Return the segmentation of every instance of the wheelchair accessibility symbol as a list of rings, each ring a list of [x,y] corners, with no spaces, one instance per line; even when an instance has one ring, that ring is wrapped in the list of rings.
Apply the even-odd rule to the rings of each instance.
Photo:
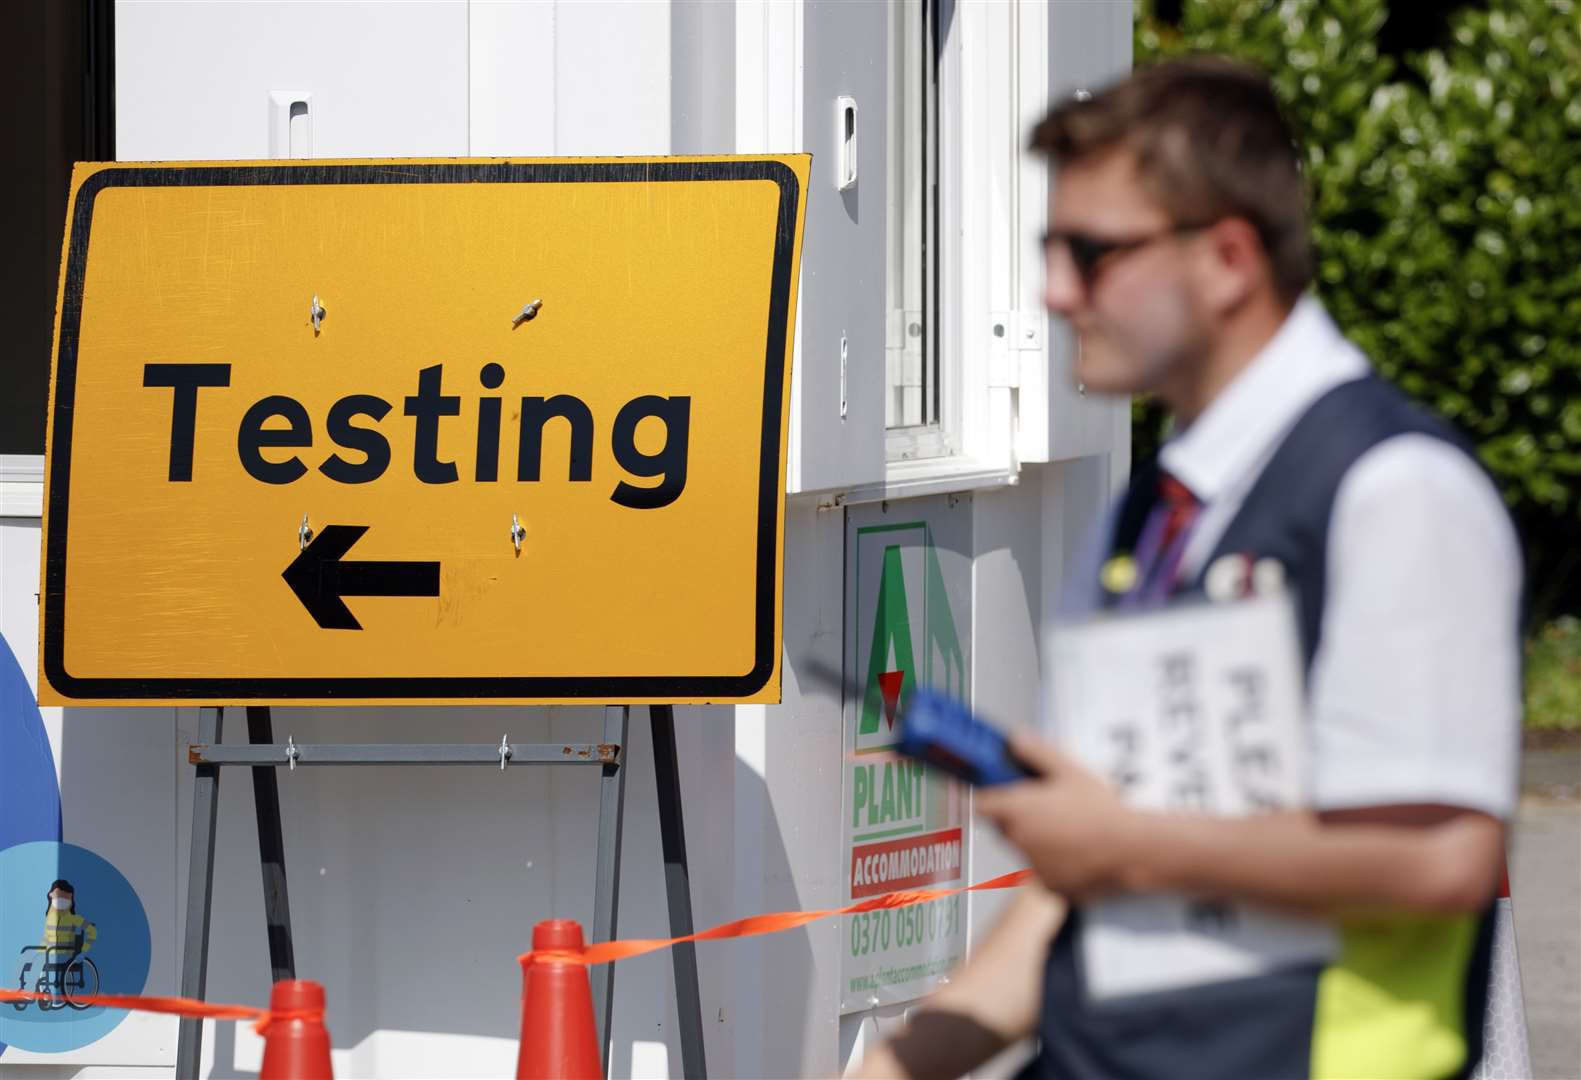
[[[86,1009],[93,1005],[99,990],[100,979],[97,964],[86,954],[97,936],[97,927],[76,912],[75,891],[69,880],[57,879],[52,884],[47,898],[42,944],[23,947],[18,988],[49,995],[48,999],[13,1002],[13,1007],[22,1012],[32,1004],[44,1011],[57,1008]]]
[[[35,1052],[67,1052],[95,1042],[120,1023],[126,1013],[95,1006],[99,994],[140,993],[147,979],[150,956],[149,925],[139,897],[125,877],[110,863],[90,850],[70,844],[41,841],[16,845],[0,852],[0,959],[11,966],[6,985],[43,995],[39,1000],[12,1003],[11,1010],[0,1010],[0,1042]]]

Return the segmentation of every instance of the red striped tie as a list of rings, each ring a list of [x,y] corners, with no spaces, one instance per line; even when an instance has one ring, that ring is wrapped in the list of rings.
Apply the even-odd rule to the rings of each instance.
[[[1178,537],[1192,524],[1200,511],[1201,505],[1191,491],[1180,481],[1166,473],[1159,473],[1159,496],[1166,515],[1164,522],[1160,548],[1167,551]]]
[[[1163,589],[1171,592],[1179,580],[1179,570],[1183,550],[1176,550],[1177,541],[1183,549],[1182,536],[1194,522],[1203,506],[1190,490],[1178,480],[1166,473],[1160,472],[1159,477],[1160,510],[1164,515],[1158,550],[1160,563],[1155,572],[1163,576]]]

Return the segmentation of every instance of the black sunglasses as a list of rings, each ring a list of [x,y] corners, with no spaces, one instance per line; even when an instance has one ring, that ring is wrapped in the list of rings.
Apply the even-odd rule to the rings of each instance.
[[[1063,247],[1069,254],[1078,276],[1086,287],[1091,288],[1101,264],[1114,255],[1134,252],[1161,239],[1197,231],[1209,227],[1210,223],[1195,224],[1178,224],[1141,236],[1124,239],[1108,239],[1096,237],[1074,230],[1049,230],[1043,234],[1042,242],[1046,253],[1051,255],[1056,248]]]

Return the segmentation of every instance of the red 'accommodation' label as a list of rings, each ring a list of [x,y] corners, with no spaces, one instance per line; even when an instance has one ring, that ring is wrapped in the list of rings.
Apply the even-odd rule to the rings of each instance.
[[[957,827],[922,835],[853,847],[851,867],[851,895],[853,899],[959,879],[962,873],[961,829]]]

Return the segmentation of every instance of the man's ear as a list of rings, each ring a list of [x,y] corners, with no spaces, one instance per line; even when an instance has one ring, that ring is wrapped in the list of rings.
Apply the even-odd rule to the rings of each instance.
[[[1200,258],[1204,264],[1200,282],[1202,299],[1214,310],[1229,311],[1238,308],[1261,289],[1271,285],[1271,266],[1260,236],[1254,226],[1242,217],[1225,217],[1206,229],[1200,239]]]

